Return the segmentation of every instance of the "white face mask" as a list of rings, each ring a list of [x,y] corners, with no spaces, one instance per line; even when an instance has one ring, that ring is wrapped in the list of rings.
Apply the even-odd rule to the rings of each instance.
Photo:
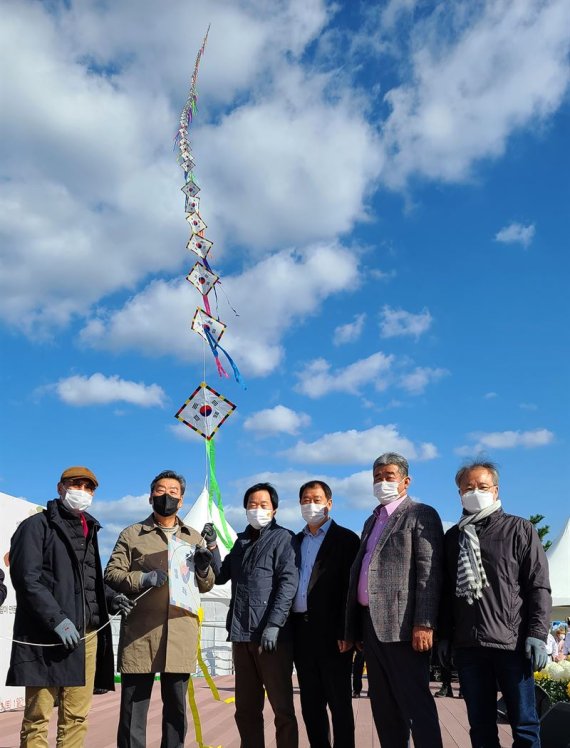
[[[247,509],[246,512],[247,522],[255,529],[261,529],[270,523],[273,515],[271,510],[259,508],[261,509]]]
[[[402,481],[398,482],[385,481],[381,481],[374,484],[373,488],[374,494],[378,501],[383,505],[390,503],[399,498],[400,493],[398,487]]]
[[[467,491],[461,495],[461,501],[465,511],[471,514],[479,511],[490,506],[494,503],[495,496],[493,491],[482,491],[477,489]]]
[[[324,505],[313,503],[301,504],[301,512],[303,520],[309,525],[317,525],[327,518],[328,508]]]
[[[86,491],[78,489],[67,489],[62,498],[62,502],[67,509],[72,512],[77,514],[82,512],[89,508],[91,505],[93,497],[92,494]]]

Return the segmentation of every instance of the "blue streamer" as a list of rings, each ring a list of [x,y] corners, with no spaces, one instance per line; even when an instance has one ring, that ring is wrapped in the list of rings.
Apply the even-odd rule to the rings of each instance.
[[[233,371],[235,379],[244,389],[247,389],[240,372],[234,361],[230,355],[213,337],[209,329],[203,326],[204,333],[215,358],[218,358],[216,348],[222,351],[226,357]]]

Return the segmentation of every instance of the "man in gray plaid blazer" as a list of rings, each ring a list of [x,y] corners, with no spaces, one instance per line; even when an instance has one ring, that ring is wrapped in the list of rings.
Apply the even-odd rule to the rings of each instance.
[[[380,503],[364,525],[360,548],[351,570],[347,607],[347,628],[345,639],[363,646],[367,665],[372,712],[382,748],[407,748],[411,730],[415,748],[441,748],[442,743],[436,708],[429,687],[430,652],[438,613],[443,577],[443,529],[439,515],[432,507],[412,501],[406,494],[410,481],[407,459],[396,453],[386,453],[377,458],[373,466],[374,493]]]

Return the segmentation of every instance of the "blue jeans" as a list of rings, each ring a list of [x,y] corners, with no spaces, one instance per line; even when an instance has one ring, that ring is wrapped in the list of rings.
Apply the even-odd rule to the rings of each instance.
[[[462,693],[466,704],[470,728],[471,745],[475,748],[499,748],[497,720],[497,688],[502,692],[513,736],[513,748],[540,748],[539,723],[535,703],[535,687],[531,664],[523,652],[515,652],[485,647],[458,648],[455,653],[455,662],[457,666]]]

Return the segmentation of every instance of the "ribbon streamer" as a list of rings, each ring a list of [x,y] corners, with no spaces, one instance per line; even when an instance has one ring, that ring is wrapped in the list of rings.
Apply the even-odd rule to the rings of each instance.
[[[205,441],[207,459],[209,470],[209,510],[211,515],[213,502],[215,497],[222,527],[220,528],[216,527],[217,532],[220,539],[228,551],[233,547],[233,542],[226,522],[224,508],[222,500],[221,492],[216,475],[216,454],[214,438]]]
[[[207,667],[202,655],[201,642],[201,630],[204,614],[203,608],[198,609],[198,628],[197,651],[197,657],[200,668],[215,700],[229,704],[235,702],[235,696],[222,700],[218,690]],[[196,740],[199,748],[216,748],[216,747],[204,744],[201,721],[196,701],[195,692],[192,676],[191,674],[188,683],[188,700],[193,720]],[[217,748],[222,748],[219,744]]]
[[[220,376],[229,377],[219,361],[219,357],[216,349],[220,349],[226,357],[233,371],[235,380],[245,389],[246,389],[242,376],[236,364],[230,355],[212,335],[209,329],[204,326],[204,332],[216,361],[217,366]]]

